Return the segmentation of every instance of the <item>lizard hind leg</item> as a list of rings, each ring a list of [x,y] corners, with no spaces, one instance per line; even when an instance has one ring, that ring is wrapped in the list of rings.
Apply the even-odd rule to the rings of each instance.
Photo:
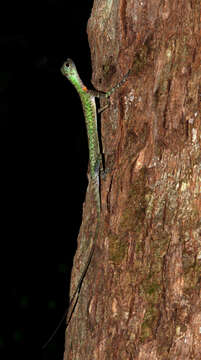
[[[98,114],[102,113],[102,112],[110,106],[110,102],[109,97],[106,97],[107,101],[105,105],[101,106],[98,110]]]
[[[97,217],[99,217],[101,210],[101,206],[100,193],[99,176],[100,175],[96,176],[92,179],[91,180],[92,190],[94,195],[95,203],[96,207]]]
[[[102,159],[101,154],[100,154],[97,159],[96,162],[94,169],[94,175],[92,179],[92,185],[95,199],[96,205],[97,214],[99,217],[101,210],[101,203],[100,188],[100,184],[99,177],[100,167],[102,163]]]
[[[95,177],[98,176],[100,172],[104,171],[104,167],[102,155],[100,152],[99,155],[98,155],[96,160],[94,169]]]

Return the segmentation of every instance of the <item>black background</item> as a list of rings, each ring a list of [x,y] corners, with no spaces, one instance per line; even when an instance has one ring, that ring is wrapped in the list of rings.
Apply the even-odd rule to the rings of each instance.
[[[82,218],[82,204],[85,198],[87,179],[88,155],[86,133],[83,115],[79,98],[71,84],[61,75],[60,68],[65,59],[71,57],[76,64],[83,82],[89,85],[91,76],[91,62],[86,30],[87,22],[90,16],[93,0],[42,0],[44,1],[7,3],[1,6],[0,61],[0,96],[1,180],[1,295],[0,318],[0,359],[18,358],[23,359],[38,358],[54,360],[63,358],[65,327],[65,322],[49,346],[42,351],[42,347],[56,327],[66,308],[69,290],[69,283],[73,257],[76,251],[77,237]]]

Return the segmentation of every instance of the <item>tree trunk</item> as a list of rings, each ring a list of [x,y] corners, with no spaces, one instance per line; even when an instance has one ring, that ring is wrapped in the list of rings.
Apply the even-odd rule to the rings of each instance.
[[[82,286],[78,302],[67,330],[64,359],[107,360],[111,359],[126,360],[201,359],[201,190],[201,57],[201,5],[200,0],[114,0],[94,0],[93,10],[88,23],[88,31],[93,69],[93,85],[101,91],[110,90],[131,68],[131,72],[125,84],[111,96],[110,105],[101,115],[101,138],[106,170],[105,178],[101,180],[101,200],[102,204],[101,225],[93,257]],[[88,256],[91,238],[95,232],[96,214],[93,190],[89,185],[83,215],[83,221],[78,240],[78,250],[75,257],[71,288],[72,295]]]

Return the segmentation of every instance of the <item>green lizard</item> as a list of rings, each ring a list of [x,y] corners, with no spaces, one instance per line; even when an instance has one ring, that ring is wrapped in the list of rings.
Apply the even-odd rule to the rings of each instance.
[[[76,305],[83,280],[86,274],[92,258],[94,252],[95,246],[99,231],[100,223],[101,210],[100,189],[99,178],[100,166],[102,162],[102,156],[100,150],[98,133],[97,124],[97,115],[95,99],[96,97],[100,98],[102,97],[109,98],[110,95],[125,82],[130,72],[130,70],[119,83],[109,91],[106,93],[94,90],[88,90],[80,78],[75,65],[71,59],[67,59],[61,68],[61,72],[73,85],[76,89],[80,97],[82,104],[86,124],[88,140],[89,153],[90,173],[91,183],[93,188],[96,205],[97,219],[96,229],[88,259],[81,274],[80,279],[70,300],[69,305],[57,327],[51,336],[45,344],[44,343],[43,349],[47,346],[54,336],[59,328],[61,324],[67,315],[67,319],[66,326],[67,327],[70,321],[73,312]],[[74,300],[76,295],[78,295],[76,301],[72,310],[68,317],[68,312]],[[102,109],[100,111],[107,107],[107,105]]]

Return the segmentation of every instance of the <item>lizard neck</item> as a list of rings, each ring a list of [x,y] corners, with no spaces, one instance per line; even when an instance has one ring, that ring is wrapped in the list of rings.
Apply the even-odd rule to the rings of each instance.
[[[76,89],[78,93],[80,96],[80,97],[84,94],[86,93],[87,89],[85,85],[83,83],[80,77],[79,78],[79,74],[77,72],[72,76],[68,77],[68,79],[73,85]]]

